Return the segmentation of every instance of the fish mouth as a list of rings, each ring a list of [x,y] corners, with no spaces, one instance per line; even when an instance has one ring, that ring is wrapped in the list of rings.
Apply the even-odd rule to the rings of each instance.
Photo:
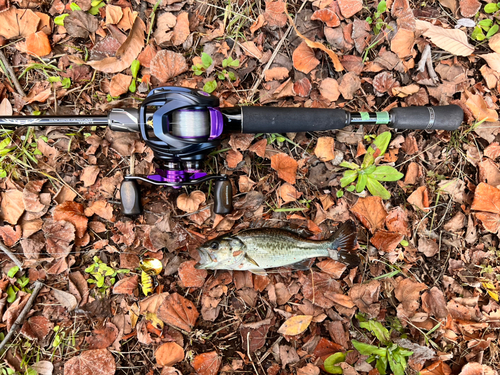
[[[197,269],[202,269],[206,268],[212,264],[217,261],[215,255],[205,249],[200,248],[198,251],[200,258],[199,262],[195,265],[196,270]]]

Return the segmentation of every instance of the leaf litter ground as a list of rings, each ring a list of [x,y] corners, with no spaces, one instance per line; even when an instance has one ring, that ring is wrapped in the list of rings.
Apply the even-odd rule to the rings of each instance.
[[[214,90],[224,106],[243,104],[347,109],[353,111],[389,110],[398,106],[459,104],[465,112],[465,124],[455,132],[394,131],[388,149],[375,163],[395,167],[405,178],[384,184],[391,196],[388,200],[341,188],[342,162],[361,163],[375,136],[389,130],[382,126],[349,127],[335,132],[230,136],[223,139],[221,150],[208,158],[206,167],[230,175],[236,193],[233,213],[223,216],[211,213],[213,198],[207,185],[187,191],[161,190],[142,185],[145,214],[133,219],[120,215],[118,186],[131,168],[139,175],[154,171],[153,154],[136,135],[88,128],[19,129],[3,137],[1,167],[0,237],[22,260],[25,268],[18,272],[4,255],[0,286],[4,333],[11,327],[28,299],[32,283],[41,279],[45,285],[16,339],[3,354],[3,370],[44,374],[137,373],[160,374],[318,374],[335,366],[347,374],[377,374],[386,370],[359,352],[361,345],[410,351],[405,372],[427,374],[495,374],[498,369],[498,329],[500,322],[498,252],[500,221],[498,96],[500,63],[494,3],[443,0],[422,7],[404,0],[365,4],[358,0],[277,1],[185,2],[64,2],[57,0],[52,3],[33,1],[0,4],[0,33],[5,54],[27,93],[19,92],[5,75],[0,83],[1,115],[35,112],[66,115],[106,113],[110,108],[137,106],[150,89],[164,84]],[[198,245],[218,235],[257,227],[285,227],[313,239],[327,239],[341,221],[356,219],[363,266],[353,269],[332,260],[311,261],[309,272],[284,269],[261,276],[238,272],[196,270]],[[240,62],[224,70],[226,58]],[[158,273],[153,267],[155,259],[162,264]],[[199,75],[190,71],[200,64]]]

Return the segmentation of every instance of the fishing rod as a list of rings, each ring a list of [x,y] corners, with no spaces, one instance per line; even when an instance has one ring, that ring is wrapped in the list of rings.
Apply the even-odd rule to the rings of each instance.
[[[90,126],[108,126],[110,130],[124,132],[138,132],[147,146],[151,148],[160,167],[156,169],[155,174],[146,176],[130,175],[125,176],[120,188],[123,213],[128,216],[142,213],[139,180],[153,185],[179,188],[214,180],[214,213],[227,214],[232,210],[232,184],[226,175],[208,174],[202,170],[202,165],[208,154],[220,144],[220,138],[223,133],[275,133],[324,131],[344,128],[351,124],[384,124],[396,129],[455,130],[460,126],[463,120],[463,110],[457,105],[430,107],[408,107],[394,108],[388,112],[348,112],[342,109],[279,107],[256,107],[250,106],[219,108],[219,98],[199,90],[180,87],[161,87],[152,90],[138,109],[112,109],[108,115],[96,116],[8,116],[0,117],[0,126],[12,127],[35,126],[67,126],[71,125]]]

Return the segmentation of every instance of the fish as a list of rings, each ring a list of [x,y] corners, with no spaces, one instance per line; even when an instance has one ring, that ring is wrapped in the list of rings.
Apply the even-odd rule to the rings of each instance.
[[[354,250],[357,248],[357,232],[355,222],[347,221],[340,226],[333,236],[326,240],[316,241],[305,239],[290,231],[282,229],[271,228],[251,229],[242,231],[236,234],[223,235],[206,242],[198,248],[200,259],[194,268],[210,270],[247,270],[258,275],[266,275],[266,269],[288,266],[304,270],[309,268],[304,263],[315,257],[328,257],[352,267],[360,265],[360,259]]]

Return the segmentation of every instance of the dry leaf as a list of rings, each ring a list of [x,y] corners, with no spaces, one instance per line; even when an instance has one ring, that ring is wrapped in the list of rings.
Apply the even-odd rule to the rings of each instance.
[[[439,0],[440,4],[448,8],[452,11],[453,15],[455,15],[458,7],[457,0]]]
[[[252,142],[255,137],[253,134],[231,134],[230,137],[229,144],[232,148],[234,150],[238,150],[243,151],[248,149]]]
[[[396,248],[405,237],[401,234],[397,233],[393,233],[385,230],[378,230],[375,234],[370,240],[370,241],[378,250],[383,251],[388,253],[394,251]]]
[[[177,53],[167,50],[160,50],[156,55],[151,61],[150,70],[151,68],[151,74],[155,77],[161,82],[165,82],[171,79],[188,70],[188,66],[184,57],[182,54]]]
[[[64,258],[69,254],[72,248],[71,242],[75,240],[75,226],[69,222],[63,221],[56,221],[48,218],[44,223],[42,228],[47,242],[46,247],[47,252],[55,258],[57,259]]]
[[[56,289],[52,289],[54,296],[59,302],[62,306],[66,307],[68,311],[72,311],[79,305],[75,296],[69,293]]]
[[[127,93],[129,91],[129,87],[132,81],[132,76],[126,75],[119,73],[120,74],[115,74],[111,80],[109,90],[111,96],[114,97],[118,97],[123,94]]]
[[[322,271],[330,275],[335,279],[339,279],[347,268],[348,267],[344,264],[340,262],[336,261],[332,259],[324,259],[326,260],[320,262],[316,264]]]
[[[490,68],[499,73],[500,73],[500,53],[493,52],[495,53],[492,53],[480,55],[480,57],[484,59],[487,63]]]
[[[200,354],[196,356],[191,364],[195,370],[199,375],[215,375],[219,373],[219,369],[222,362],[222,358],[214,351],[206,353]]]
[[[392,94],[399,97],[403,98],[417,93],[419,92],[420,88],[417,84],[412,84],[407,86],[401,87],[392,87]]]
[[[340,95],[339,86],[338,82],[335,79],[331,78],[326,78],[322,80],[322,81],[319,88],[321,95],[328,100],[332,102],[337,101]]]
[[[177,207],[183,211],[190,213],[198,210],[201,203],[205,202],[206,197],[203,192],[197,190],[192,192],[188,195],[184,193],[178,196],[177,201]]]
[[[1,212],[3,220],[4,220],[13,225],[17,224],[18,221],[24,212],[25,208],[23,197],[23,192],[14,189],[10,189],[1,193]]]
[[[460,375],[498,375],[498,373],[490,367],[476,362],[470,362],[465,365],[461,370],[459,374]]]
[[[93,185],[94,185],[100,171],[99,167],[95,165],[91,165],[84,168],[82,175],[80,177],[80,181],[84,181],[84,187],[89,187]]]
[[[50,42],[46,33],[42,31],[40,31],[29,35],[26,39],[26,52],[33,55],[41,57],[45,56],[51,53],[51,49]]]
[[[426,187],[427,186],[421,186],[410,195],[407,200],[409,203],[419,208],[425,212],[429,211],[429,202],[428,191]]]
[[[278,333],[285,335],[291,336],[298,335],[304,332],[309,326],[312,320],[313,316],[309,315],[296,315],[286,320],[280,328],[279,327]]]
[[[114,324],[110,322],[106,322],[105,325],[95,329],[91,336],[86,337],[85,340],[88,344],[90,349],[106,349],[115,341],[118,336],[118,329]]]
[[[406,57],[411,55],[413,50],[413,46],[415,42],[415,34],[413,31],[402,28],[399,28],[395,36],[391,41],[391,51],[397,54],[400,59],[404,59]]]
[[[343,76],[339,86],[339,90],[343,97],[347,100],[351,100],[354,98],[354,94],[361,88],[361,81],[359,77],[356,73],[350,72]]]
[[[294,68],[306,74],[310,73],[319,63],[319,60],[315,56],[313,49],[309,47],[304,40],[293,52],[292,57]]]
[[[97,374],[102,375],[113,375],[116,371],[116,366],[114,356],[106,349],[99,349],[95,350],[91,350],[85,351],[81,354],[70,359],[64,365],[64,375],[93,375]]]
[[[307,98],[309,95],[312,88],[312,86],[308,78],[304,77],[293,84],[293,88],[292,91],[294,95],[297,95],[301,97]]]
[[[325,9],[316,10],[311,17],[311,20],[320,20],[325,23],[328,27],[336,27],[340,25],[340,21],[338,16],[337,15],[333,10],[328,8],[323,8]],[[344,4],[348,1],[344,0]]]
[[[271,167],[278,172],[278,177],[282,179],[291,184],[295,184],[296,180],[296,176],[298,165],[297,161],[291,157],[283,153],[279,153],[271,156]]]
[[[1,102],[0,105],[0,116],[12,116],[13,112],[12,106],[10,102],[6,96]]]
[[[86,208],[84,212],[87,217],[89,217],[95,214],[106,220],[111,220],[113,217],[113,206],[110,204],[105,200],[99,200],[101,201],[96,201],[91,203],[91,205],[87,208]]]
[[[237,168],[238,164],[243,160],[243,155],[238,151],[232,149],[227,152],[226,156],[226,160],[228,168],[233,169]]]
[[[477,0],[460,0],[460,11],[463,16],[468,18],[469,17],[474,17],[480,9],[481,7],[481,2]]]
[[[20,332],[22,334],[26,337],[33,340],[35,339],[42,340],[52,331],[53,325],[45,316],[41,315],[35,316],[30,317],[27,321],[25,321]]]
[[[176,46],[180,45],[185,42],[188,37],[190,33],[189,22],[189,14],[186,12],[181,12],[177,17],[177,21],[173,30],[173,34],[171,39],[172,45]]]
[[[474,199],[470,210],[475,210],[489,212],[493,213],[500,214],[500,190],[492,186],[485,183],[480,183],[476,188],[474,195]]]
[[[489,46],[494,52],[499,53],[500,53],[500,34],[495,34],[489,39],[488,44]]]
[[[194,304],[190,301],[176,293],[174,293],[166,297],[164,301],[158,309],[157,314],[158,318],[170,325],[181,329],[190,333],[194,326],[199,315],[199,314]]]
[[[95,32],[98,28],[99,24],[97,18],[92,16],[88,13],[81,10],[77,10],[71,12],[69,16],[64,19],[64,26],[69,35],[73,37],[82,38],[88,38],[90,34]]]
[[[109,4],[106,7],[106,24],[114,24],[114,25],[118,24],[123,17],[123,12],[122,7]]]
[[[429,38],[436,46],[456,56],[470,56],[474,51],[474,47],[468,43],[468,38],[466,33],[459,29],[445,29],[425,21],[416,20],[416,27],[418,31],[422,32],[422,35]]]
[[[0,235],[2,238],[5,245],[5,246],[10,247],[14,246],[15,243],[21,239],[22,234],[22,230],[20,225],[16,226],[14,231],[14,228],[8,225],[4,226],[0,226]]]
[[[265,73],[265,81],[280,80],[284,79],[284,78],[288,77],[289,71],[287,68],[283,67],[276,67],[274,68],[268,69]]]
[[[28,37],[30,35],[36,33],[41,19],[30,9],[16,9],[15,7],[11,7],[7,10],[0,12],[0,35],[7,39],[22,38]]]
[[[87,226],[88,220],[84,213],[84,208],[83,204],[78,203],[70,201],[66,201],[55,208],[53,212],[53,216],[54,220],[59,221],[65,221],[69,222],[75,226],[76,232],[76,238],[82,238],[87,230]]]
[[[372,197],[359,198],[355,205],[352,207],[351,211],[372,234],[378,230],[384,227],[385,220],[387,216],[387,212],[384,207],[382,203],[382,199],[380,197],[370,196]]]
[[[119,280],[113,287],[113,291],[112,289],[113,294],[121,294],[134,295],[134,292],[138,286],[138,275],[134,275],[130,277],[126,277],[121,280]]]
[[[264,19],[269,26],[282,27],[286,25],[287,17],[285,13],[286,8],[285,6],[285,2],[279,0],[277,1],[266,1],[266,5],[264,15]]]
[[[162,367],[165,366],[171,366],[179,362],[183,361],[184,357],[184,351],[181,346],[174,342],[168,342],[163,344],[156,350],[155,355],[156,361],[158,365]]]
[[[469,96],[466,102],[466,105],[472,113],[477,120],[480,121],[484,120],[490,122],[498,121],[498,114],[495,110],[488,108],[487,104],[482,95],[469,95]]]
[[[335,157],[334,150],[335,140],[331,137],[319,137],[317,143],[314,153],[322,162],[332,161]]]
[[[262,158],[266,157],[265,156],[266,149],[267,143],[267,139],[261,139],[250,147],[249,150],[255,153]]]
[[[23,190],[23,199],[25,210],[29,212],[38,213],[46,209],[46,204],[42,203],[41,200],[40,193],[44,184],[48,180],[37,180],[35,181],[31,181],[27,183]]]
[[[362,0],[338,0],[338,4],[343,17],[346,18],[350,18],[360,11],[361,11],[363,7],[363,3]]]
[[[295,201],[302,196],[302,193],[297,191],[295,187],[287,183],[283,184],[278,190],[278,194],[285,204],[290,202],[294,202]]]
[[[181,264],[178,269],[178,273],[183,287],[188,288],[194,287],[199,288],[203,287],[206,277],[207,279],[208,272],[204,269],[197,269],[193,266],[198,262],[193,260],[192,261],[188,261]]]

